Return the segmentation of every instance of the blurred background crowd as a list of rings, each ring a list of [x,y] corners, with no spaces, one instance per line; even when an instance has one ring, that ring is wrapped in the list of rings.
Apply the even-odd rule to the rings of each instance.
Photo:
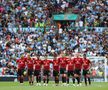
[[[56,14],[63,13],[70,13],[68,12],[78,13],[80,16],[78,20],[76,22],[75,26],[80,26],[80,27],[84,26],[97,27],[107,27],[108,25],[108,17],[107,19],[108,13],[108,0],[0,0],[0,27],[35,27],[41,27],[46,26],[44,27],[51,26],[53,24],[52,15],[56,13]]]

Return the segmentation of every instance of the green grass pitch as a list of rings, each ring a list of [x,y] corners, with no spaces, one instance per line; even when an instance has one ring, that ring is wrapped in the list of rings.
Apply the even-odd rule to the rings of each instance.
[[[53,82],[49,82],[51,83],[47,86],[36,86],[35,84],[32,86],[29,85],[28,82],[24,82],[24,83],[25,84],[21,85],[17,82],[0,82],[0,90],[108,90],[108,81],[107,83],[103,82],[96,82],[98,83],[94,82],[93,82],[91,86],[85,86],[83,82],[82,86],[77,86],[75,87],[71,85],[69,86],[54,86],[54,83]]]

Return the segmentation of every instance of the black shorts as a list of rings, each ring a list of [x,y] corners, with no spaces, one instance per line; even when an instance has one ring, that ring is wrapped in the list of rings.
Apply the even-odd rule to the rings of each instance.
[[[60,74],[66,74],[66,69],[64,68],[60,68]]]
[[[18,69],[18,76],[20,76],[24,75],[24,69]]]
[[[44,76],[49,76],[50,72],[49,70],[44,70],[43,73]]]
[[[81,69],[75,69],[74,74],[81,75]]]
[[[53,72],[53,76],[59,76],[59,71],[55,70]]]
[[[74,71],[70,70],[72,71],[68,71],[67,74],[68,77],[73,76],[74,76]]]
[[[28,69],[28,76],[29,76],[33,75],[33,69]]]
[[[34,76],[39,76],[41,71],[39,70],[34,70]]]
[[[83,76],[90,75],[90,71],[88,70],[83,70],[83,75],[85,75]]]

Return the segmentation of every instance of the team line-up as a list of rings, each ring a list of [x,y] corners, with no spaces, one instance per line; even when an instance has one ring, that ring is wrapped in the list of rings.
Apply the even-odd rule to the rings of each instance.
[[[34,77],[36,77],[36,81],[38,86],[42,85],[41,82],[42,79],[43,81],[43,85],[46,86],[47,86],[49,82],[50,72],[51,72],[50,65],[51,63],[53,66],[53,75],[56,87],[57,86],[59,85],[60,78],[58,77],[61,77],[62,81],[62,85],[69,85],[70,78],[72,78],[73,84],[74,87],[75,85],[75,81],[77,81],[77,86],[80,86],[81,80],[80,82],[81,76],[81,72],[82,70],[82,74],[84,77],[85,85],[91,85],[90,74],[89,70],[90,70],[91,65],[91,61],[87,58],[85,54],[81,58],[79,54],[76,54],[74,58],[72,58],[72,56],[65,57],[64,55],[60,55],[59,57],[56,56],[52,59],[54,60],[49,60],[46,55],[43,61],[42,59],[41,61],[40,56],[36,56],[36,58],[31,58],[29,54],[27,57],[22,56],[21,58],[17,60],[17,67],[18,79],[21,84],[22,84],[24,80],[24,76],[26,75],[28,76],[29,84],[32,85],[33,85],[34,81]],[[43,73],[43,75],[40,74]],[[25,73],[26,72],[28,73]]]

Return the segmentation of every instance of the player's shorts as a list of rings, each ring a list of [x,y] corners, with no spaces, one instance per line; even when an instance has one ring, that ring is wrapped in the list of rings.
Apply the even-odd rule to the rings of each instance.
[[[20,76],[24,75],[24,69],[18,69],[18,76]]]
[[[44,70],[43,72],[44,76],[49,76],[50,72],[49,70]]]
[[[33,75],[33,69],[28,69],[28,76],[29,76]]]
[[[85,76],[90,74],[90,71],[88,70],[83,70],[83,75]]]
[[[55,70],[53,72],[53,76],[59,76],[59,71]]]
[[[66,69],[64,68],[60,68],[60,74],[66,74]]]
[[[75,69],[74,74],[81,75],[81,69]]]
[[[72,69],[71,71],[67,71],[67,75],[68,77],[73,76],[74,76],[74,71]]]
[[[34,76],[39,76],[41,71],[39,70],[34,70]]]

